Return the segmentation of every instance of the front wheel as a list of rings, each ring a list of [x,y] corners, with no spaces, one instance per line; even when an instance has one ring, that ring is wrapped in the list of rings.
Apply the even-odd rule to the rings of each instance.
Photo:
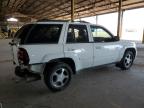
[[[126,51],[122,59],[119,64],[119,67],[124,70],[128,70],[132,65],[134,60],[134,53],[133,52],[128,50],[129,51]]]
[[[44,81],[48,88],[53,91],[58,91],[62,90],[68,86],[71,80],[72,70],[70,66],[64,63],[59,63],[55,65],[52,65],[54,66],[48,68],[46,67],[44,74]]]

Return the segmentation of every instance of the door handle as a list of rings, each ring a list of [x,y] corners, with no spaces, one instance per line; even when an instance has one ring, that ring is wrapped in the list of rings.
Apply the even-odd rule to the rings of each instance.
[[[75,51],[77,49],[69,48],[68,47],[67,51]]]
[[[103,47],[99,46],[94,47],[97,49],[101,49]]]

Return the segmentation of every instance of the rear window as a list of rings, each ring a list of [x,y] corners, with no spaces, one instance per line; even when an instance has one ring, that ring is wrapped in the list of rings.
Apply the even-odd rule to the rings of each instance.
[[[63,24],[38,24],[36,25],[32,28],[25,41],[25,43],[29,44],[34,43],[58,43],[59,38],[61,33],[62,25]]]

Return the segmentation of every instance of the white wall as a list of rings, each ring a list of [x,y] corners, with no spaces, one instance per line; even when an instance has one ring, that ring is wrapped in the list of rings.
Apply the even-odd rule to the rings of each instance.
[[[109,13],[111,14],[106,14],[98,16],[98,24],[101,25],[102,25],[112,32],[116,37],[117,33],[117,26],[118,20],[117,22],[118,17],[118,13]]]
[[[128,40],[142,41],[143,36],[144,22],[144,8],[140,9],[138,9],[126,11],[124,12],[123,23],[122,35],[121,39]]]

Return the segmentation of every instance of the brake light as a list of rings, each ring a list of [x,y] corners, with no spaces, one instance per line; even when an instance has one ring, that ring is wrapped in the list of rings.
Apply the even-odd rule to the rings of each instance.
[[[19,48],[17,56],[18,56],[19,65],[20,64],[22,64],[27,65],[29,62],[29,57],[27,51],[23,48]]]

